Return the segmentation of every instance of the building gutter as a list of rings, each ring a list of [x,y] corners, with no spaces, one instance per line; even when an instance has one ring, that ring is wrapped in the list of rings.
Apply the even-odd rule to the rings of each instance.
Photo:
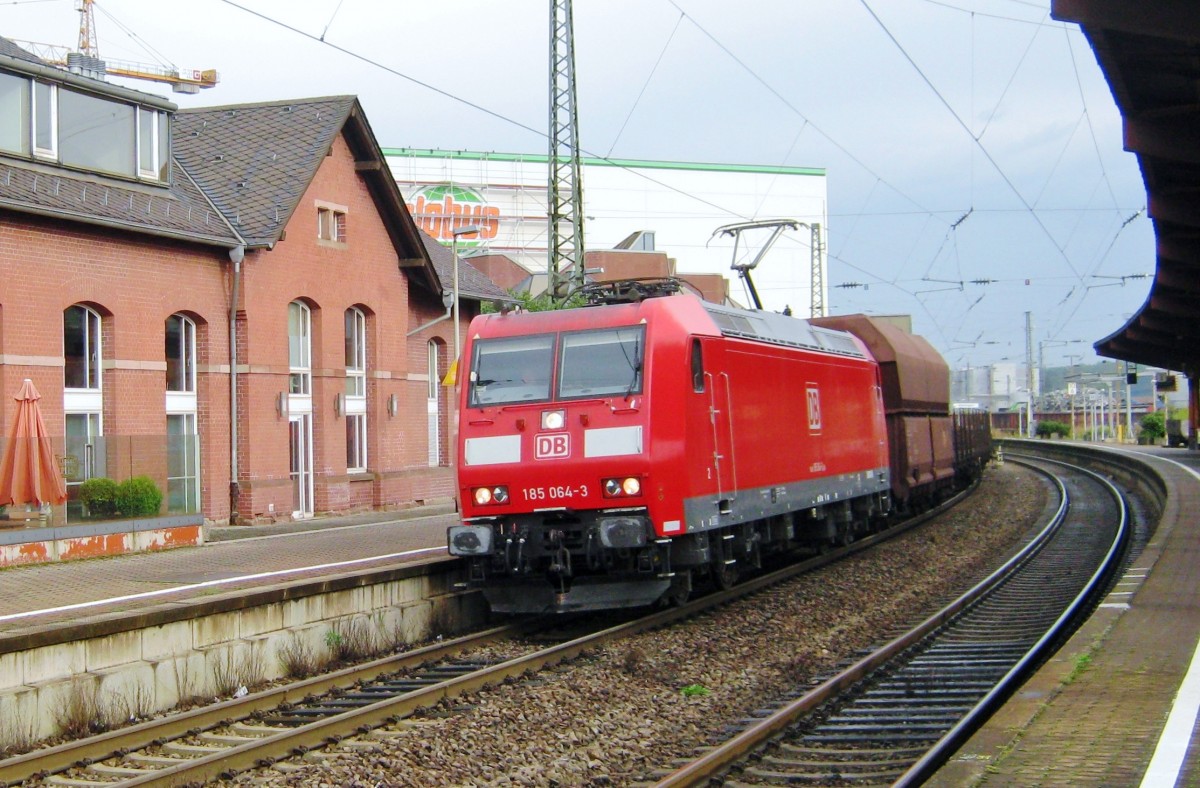
[[[433,319],[406,333],[406,337],[410,337],[430,327],[446,320],[451,317],[453,310],[453,304],[446,305],[446,311],[443,315]],[[449,297],[452,301],[452,296]]]

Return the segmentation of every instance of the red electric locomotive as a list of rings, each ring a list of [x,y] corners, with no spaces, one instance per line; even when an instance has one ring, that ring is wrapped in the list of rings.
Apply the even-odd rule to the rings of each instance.
[[[678,294],[613,304],[547,312],[482,315],[471,322],[462,359],[458,449],[462,524],[449,528],[449,552],[468,558],[471,584],[482,589],[493,610],[501,613],[596,610],[687,598],[695,579],[711,577],[718,585],[731,584],[742,568],[757,566],[766,551],[849,541],[890,511],[893,488],[881,369],[861,340],[852,334],[773,313],[729,308]]]

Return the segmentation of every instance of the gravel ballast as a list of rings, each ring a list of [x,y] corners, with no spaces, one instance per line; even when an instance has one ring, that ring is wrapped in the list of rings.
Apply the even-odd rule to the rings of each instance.
[[[294,761],[286,769],[243,774],[224,784],[295,786],[623,786],[651,780],[654,772],[720,738],[729,727],[852,658],[856,651],[879,645],[960,594],[1004,561],[1042,515],[1048,499],[1047,486],[1031,472],[1012,463],[989,468],[973,498],[946,514],[878,548],[692,620],[599,649],[587,657],[525,679],[446,701],[407,724],[357,739],[350,747],[331,749],[310,762]]]

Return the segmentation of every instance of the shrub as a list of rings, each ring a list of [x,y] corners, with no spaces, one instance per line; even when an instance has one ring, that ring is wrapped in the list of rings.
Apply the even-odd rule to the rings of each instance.
[[[1165,415],[1162,411],[1156,411],[1143,415],[1140,421],[1141,435],[1145,436],[1152,440],[1158,440],[1164,438],[1166,434]]]
[[[116,495],[117,510],[125,517],[133,517],[155,515],[159,513],[163,499],[163,494],[149,476],[137,476],[123,481],[117,486]]]
[[[92,517],[112,517],[117,511],[117,504],[118,486],[116,482],[106,477],[96,477],[84,481],[80,486],[79,496],[82,503]]]
[[[1064,438],[1070,436],[1070,426],[1064,423],[1055,421],[1038,421],[1036,428],[1036,435],[1039,437],[1046,437],[1058,435]]]

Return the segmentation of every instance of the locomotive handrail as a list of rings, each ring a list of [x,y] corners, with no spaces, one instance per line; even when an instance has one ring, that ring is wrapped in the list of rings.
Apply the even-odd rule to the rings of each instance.
[[[713,460],[716,472],[717,499],[721,502],[724,498],[721,467],[721,457],[717,419],[717,414],[721,412],[717,407],[717,403],[715,397],[716,393],[715,376],[706,370],[703,373],[708,382],[708,390],[710,405],[710,424],[712,428],[713,440]]]
[[[731,382],[728,373],[723,371],[719,374],[725,379],[726,397],[726,406],[730,416],[727,421],[729,436],[729,445],[730,459],[733,487],[731,494],[731,499],[736,499],[738,488],[737,473],[736,450],[734,441],[733,422],[732,416],[733,410]]]

